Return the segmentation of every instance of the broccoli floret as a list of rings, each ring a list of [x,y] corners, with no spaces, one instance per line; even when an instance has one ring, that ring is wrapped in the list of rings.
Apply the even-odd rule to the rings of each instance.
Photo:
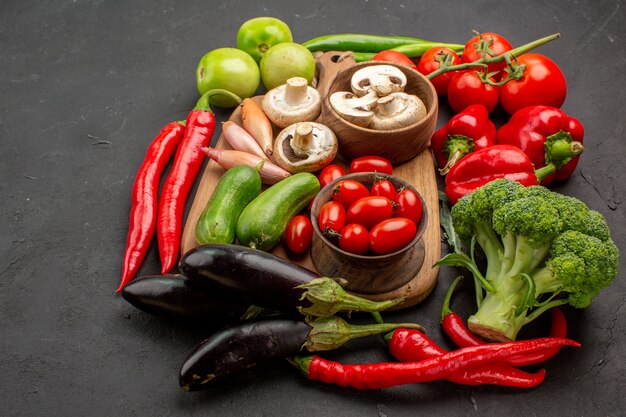
[[[500,273],[500,261],[503,251],[503,246],[500,238],[493,229],[492,218],[494,210],[513,200],[520,198],[524,195],[525,189],[519,182],[502,179],[497,179],[477,189],[472,193],[463,197],[453,206],[451,211],[455,229],[461,239],[468,243],[473,236],[485,254],[488,266],[485,276],[487,280],[492,280]]]
[[[487,260],[486,286],[482,285],[487,295],[476,298],[480,301],[479,310],[467,320],[470,328],[481,336],[496,340],[514,340],[521,328],[548,309],[557,305],[569,304],[577,308],[585,308],[617,276],[619,261],[618,249],[610,238],[610,231],[605,219],[599,212],[590,209],[580,200],[553,192],[542,186],[524,187],[513,181],[501,179],[487,184],[461,199],[452,209],[451,213],[454,226],[463,240],[475,238],[485,253]]]

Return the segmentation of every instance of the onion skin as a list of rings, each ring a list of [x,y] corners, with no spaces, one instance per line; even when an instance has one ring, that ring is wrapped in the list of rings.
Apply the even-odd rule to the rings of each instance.
[[[258,169],[262,182],[266,184],[274,184],[286,178],[292,174],[285,170],[265,159],[249,153],[235,150],[226,150],[206,147],[200,149],[205,155],[215,161],[224,169],[229,169],[238,165],[246,165]]]
[[[222,124],[222,131],[226,140],[234,150],[246,152],[257,156],[261,158],[265,159],[266,155],[256,140],[244,129],[232,121],[228,121]]]
[[[274,140],[272,124],[260,106],[252,100],[248,98],[243,100],[241,107],[242,126],[257,142],[267,156],[271,156],[273,153],[273,144]]]

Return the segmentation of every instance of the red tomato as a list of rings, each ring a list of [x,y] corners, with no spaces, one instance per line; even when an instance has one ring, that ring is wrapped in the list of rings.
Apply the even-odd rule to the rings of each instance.
[[[446,54],[450,54],[450,58],[449,64],[456,65],[461,63],[461,59],[455,51],[445,47],[435,47],[426,51],[422,56],[417,66],[417,70],[424,75],[427,75],[440,68],[440,62],[436,59],[443,58]],[[438,95],[443,95],[447,94],[448,85],[451,79],[457,72],[455,71],[451,71],[440,75],[430,80],[436,90]]]
[[[321,187],[323,187],[334,180],[344,175],[346,175],[346,171],[340,166],[335,164],[330,164],[325,167],[319,174],[319,179]]]
[[[423,208],[421,200],[418,194],[410,189],[406,188],[400,192],[396,200],[397,205],[395,209],[395,217],[400,217],[407,218],[418,224],[421,220]]]
[[[318,225],[322,233],[326,234],[334,232],[338,233],[342,229],[346,222],[346,213],[344,207],[339,203],[334,201],[330,201],[321,206],[318,216]]]
[[[392,173],[392,166],[391,162],[384,158],[379,156],[365,156],[354,159],[351,163],[350,166],[350,173],[361,172],[374,172],[383,173],[391,175]]]
[[[345,251],[355,254],[361,255],[367,252],[369,248],[369,231],[362,225],[352,223],[354,224],[348,224],[341,229],[338,243],[340,248]]]
[[[508,40],[498,34],[490,32],[486,32],[471,38],[466,44],[462,56],[462,62],[465,63],[473,62],[479,59],[484,55],[477,49],[481,42],[481,36],[485,43],[485,44],[494,54],[487,53],[488,57],[498,56],[505,52],[512,50],[512,46]],[[493,72],[500,71],[506,67],[506,62],[502,61],[502,62],[490,64],[488,66],[488,72]],[[500,73],[493,78],[500,80]]]
[[[342,180],[338,182],[333,190],[333,200],[341,204],[345,209],[349,208],[352,203],[361,198],[369,195],[369,190],[360,182],[353,180]]]
[[[370,247],[372,251],[378,254],[386,254],[398,251],[407,245],[415,236],[417,229],[416,224],[411,220],[404,218],[391,218],[381,222],[372,228],[369,234]]]
[[[287,227],[285,233],[285,242],[289,250],[298,254],[305,252],[309,247],[312,241],[313,227],[309,217],[302,215],[297,215],[292,218]]]
[[[393,217],[393,206],[390,200],[385,197],[373,196],[367,196],[358,200],[351,205],[347,211],[347,222],[361,224],[369,230],[370,229],[383,220]]]
[[[381,180],[375,182],[372,186],[370,192],[371,196],[376,196],[385,197],[392,201],[395,201],[397,196],[397,191],[392,183],[388,180]]]
[[[398,51],[392,50],[383,50],[374,55],[371,60],[374,61],[385,61],[407,66],[413,69],[417,69],[415,63],[406,55]]]
[[[453,110],[458,113],[462,111],[471,104],[481,104],[486,107],[489,112],[493,111],[498,103],[498,87],[489,85],[482,82],[477,72],[473,70],[457,73],[452,79],[448,87],[448,101]]]
[[[517,59],[517,64],[526,66],[523,77],[518,80],[510,80],[500,87],[500,101],[504,110],[511,114],[522,108],[533,105],[545,105],[553,107],[560,108],[565,101],[567,90],[566,80],[560,68],[551,60],[543,55],[534,53],[522,54]]]

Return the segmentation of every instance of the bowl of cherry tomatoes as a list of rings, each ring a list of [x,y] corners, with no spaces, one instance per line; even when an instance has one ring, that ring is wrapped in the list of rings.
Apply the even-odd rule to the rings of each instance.
[[[406,284],[416,276],[423,263],[425,250],[422,237],[426,228],[428,215],[424,200],[418,191],[409,183],[395,176],[376,172],[359,172],[342,176],[325,185],[314,199],[311,208],[311,222],[313,226],[313,235],[311,247],[311,258],[318,272],[324,276],[344,278],[347,282],[346,289],[357,293],[378,294],[392,291]]]

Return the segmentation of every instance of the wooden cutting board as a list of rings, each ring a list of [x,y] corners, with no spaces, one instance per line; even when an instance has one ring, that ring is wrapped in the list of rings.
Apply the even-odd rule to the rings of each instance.
[[[394,167],[393,174],[412,184],[420,193],[426,203],[428,214],[428,223],[423,238],[425,249],[425,256],[423,265],[419,271],[415,271],[415,277],[405,285],[392,291],[379,294],[359,294],[373,300],[384,300],[401,297],[405,297],[405,302],[400,308],[404,308],[417,304],[430,294],[437,281],[438,267],[431,267],[439,260],[441,249],[437,181],[435,169],[430,149],[427,149],[409,161]],[[204,170],[194,199],[187,217],[182,236],[181,249],[182,254],[199,245],[195,240],[195,230],[196,224],[212,193],[224,171],[215,161],[209,161]],[[330,82],[336,73],[355,62],[349,54],[329,52],[317,58],[317,69],[319,76],[318,89],[323,97]],[[278,256],[292,261],[311,270],[315,268],[308,253],[297,257],[288,253],[285,247],[281,244],[271,252]],[[232,149],[221,134],[214,148],[220,149]],[[239,106],[233,112],[229,120],[241,125],[241,112]],[[346,166],[340,155],[335,162]],[[257,96],[253,98],[260,105],[263,96]]]

